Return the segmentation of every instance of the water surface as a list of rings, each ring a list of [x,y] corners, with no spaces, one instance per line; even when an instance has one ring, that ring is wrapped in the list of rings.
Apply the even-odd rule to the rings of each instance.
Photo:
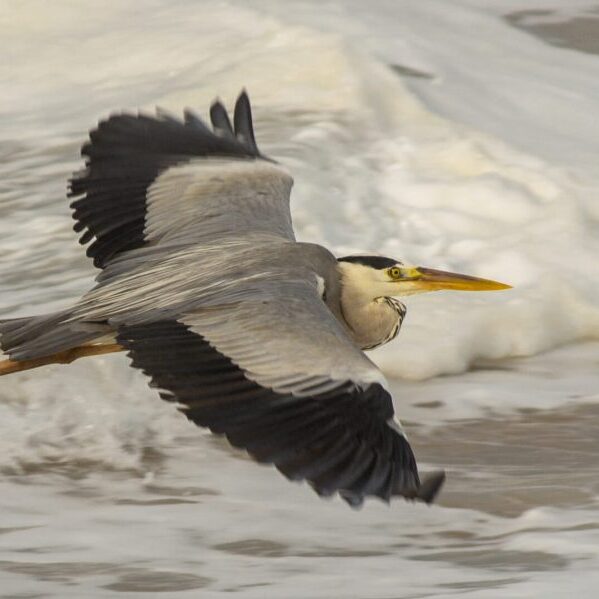
[[[69,174],[82,165],[77,154],[88,129],[113,110],[164,107],[178,114],[188,105],[203,113],[216,94],[230,104],[243,85],[253,98],[258,143],[294,173],[293,216],[299,239],[325,244],[340,255],[355,251],[378,251],[414,263],[512,282],[515,290],[499,294],[440,294],[409,298],[407,323],[397,341],[372,354],[391,382],[397,408],[424,471],[445,467],[449,479],[436,507],[372,501],[356,512],[338,500],[325,501],[193,426],[155,394],[121,354],[0,378],[0,597],[114,597],[120,594],[168,597],[245,597],[394,599],[420,597],[594,597],[599,581],[599,317],[598,152],[599,58],[578,37],[596,25],[596,14],[579,3],[543,2],[462,0],[454,2],[348,2],[274,1],[199,3],[187,0],[97,4],[25,1],[1,7],[5,59],[0,66],[0,317],[58,310],[91,286],[94,271],[74,236],[64,191]]]

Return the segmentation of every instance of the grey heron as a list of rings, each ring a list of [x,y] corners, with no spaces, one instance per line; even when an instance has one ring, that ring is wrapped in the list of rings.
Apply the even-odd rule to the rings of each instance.
[[[385,376],[363,352],[393,340],[400,328],[407,309],[396,297],[440,289],[493,290],[510,287],[494,281],[407,265],[393,258],[365,255],[337,257],[320,245],[296,241],[288,205],[293,179],[283,167],[260,152],[255,142],[249,98],[244,90],[235,103],[233,124],[220,100],[213,103],[210,112],[212,128],[188,109],[181,120],[160,112],[155,115],[119,113],[100,122],[82,148],[86,166],[69,180],[75,228],[99,272],[95,286],[70,308],[52,314],[0,321],[0,346],[9,359],[0,363],[0,375],[52,363],[67,363],[79,357],[126,350],[133,366],[145,372],[164,400],[175,402],[190,421],[223,436],[260,462],[272,464],[289,479],[306,480],[320,496],[338,494],[354,507],[371,495],[389,501],[394,495],[431,502],[445,480],[441,471],[420,482],[414,455],[395,413]]]

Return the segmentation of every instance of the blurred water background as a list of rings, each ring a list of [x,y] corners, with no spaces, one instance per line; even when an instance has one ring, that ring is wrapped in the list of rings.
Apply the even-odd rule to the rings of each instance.
[[[80,166],[79,147],[96,121],[114,110],[163,107],[178,115],[187,105],[203,113],[217,94],[230,105],[243,85],[252,97],[257,138],[263,151],[288,166],[295,176],[292,211],[299,239],[323,243],[339,254],[373,250],[411,262],[511,282],[514,290],[495,294],[442,293],[408,299],[408,316],[398,340],[372,354],[392,383],[397,410],[407,429],[423,470],[446,467],[449,480],[435,508],[396,502],[389,507],[372,500],[356,513],[337,500],[325,501],[193,426],[155,394],[121,354],[0,378],[0,598],[114,597],[129,592],[158,597],[330,598],[391,599],[423,597],[595,597],[599,582],[599,139],[599,5],[577,0],[382,0],[122,1],[5,0],[0,6],[0,316],[28,315],[61,308],[91,286],[94,270],[76,241],[65,195],[66,178]]]

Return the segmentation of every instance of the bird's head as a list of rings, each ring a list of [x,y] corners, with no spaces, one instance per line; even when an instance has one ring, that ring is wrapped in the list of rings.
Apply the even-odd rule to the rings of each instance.
[[[348,256],[337,259],[345,282],[351,281],[352,286],[360,288],[373,297],[395,297],[440,290],[483,291],[510,289],[510,285],[494,281],[461,274],[421,267],[408,266],[394,259],[380,256],[360,255],[362,256]]]

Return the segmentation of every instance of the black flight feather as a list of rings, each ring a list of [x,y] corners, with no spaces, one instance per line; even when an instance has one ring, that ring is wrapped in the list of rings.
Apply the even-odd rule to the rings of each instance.
[[[306,479],[318,494],[329,495],[338,492],[352,506],[359,506],[366,496],[373,495],[388,500],[393,494],[430,502],[441,484],[438,480],[423,488],[421,493],[415,458],[406,439],[387,424],[393,413],[390,394],[379,384],[374,383],[362,388],[354,384],[343,384],[325,393],[299,397],[275,391],[247,378],[243,370],[185,325],[176,321],[162,321],[137,325],[121,325],[116,340],[128,350],[133,366],[142,369],[162,392],[165,399],[183,404],[182,412],[193,422],[226,436],[234,445],[245,449],[258,461],[272,463],[287,477],[295,480]]]
[[[215,130],[211,131],[203,121],[189,110],[185,110],[183,122],[161,111],[155,116],[140,114],[114,114],[102,121],[89,133],[89,141],[82,146],[81,153],[85,160],[85,168],[73,174],[68,187],[68,196],[74,198],[71,204],[75,221],[74,230],[81,233],[80,244],[91,243],[86,250],[98,268],[104,268],[112,258],[120,253],[144,246],[147,242],[144,234],[147,206],[147,191],[157,177],[171,167],[196,158],[223,157],[254,159],[261,156],[255,143],[252,125],[250,103],[244,91],[237,101],[235,122],[240,134],[236,136],[224,106],[218,102],[211,107],[211,118]]]

